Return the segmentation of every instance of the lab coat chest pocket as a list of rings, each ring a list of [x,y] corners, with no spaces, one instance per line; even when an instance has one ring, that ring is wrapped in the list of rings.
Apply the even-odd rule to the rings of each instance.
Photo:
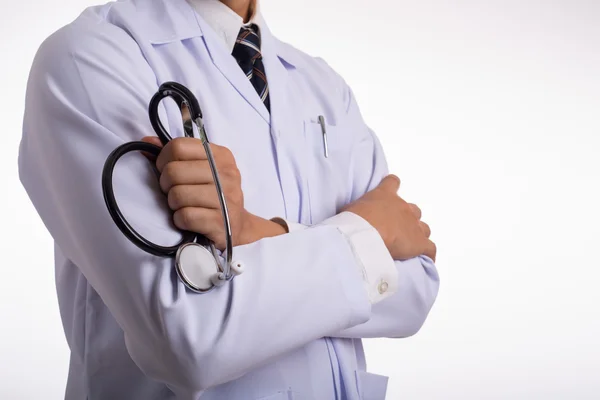
[[[339,209],[347,204],[350,197],[351,181],[351,165],[352,133],[347,126],[325,124],[326,136],[323,135],[323,127],[319,122],[310,120],[304,122],[304,133],[307,150],[305,160],[306,164],[308,193],[310,205],[311,223],[316,224],[328,218],[337,214]]]
[[[357,386],[359,394],[361,400],[385,400],[387,388],[388,377],[367,372],[360,370],[356,371]]]

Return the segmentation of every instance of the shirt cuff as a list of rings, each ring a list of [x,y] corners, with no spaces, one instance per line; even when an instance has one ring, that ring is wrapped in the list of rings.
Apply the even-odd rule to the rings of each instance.
[[[308,228],[309,226],[303,224],[290,222],[279,217],[275,217],[270,219],[272,221],[277,223],[286,229],[287,233],[288,233]]]
[[[378,231],[364,219],[355,213],[345,211],[323,221],[318,225],[333,225],[345,236],[352,249],[369,298],[372,304],[378,303],[398,291],[398,272],[395,263]]]

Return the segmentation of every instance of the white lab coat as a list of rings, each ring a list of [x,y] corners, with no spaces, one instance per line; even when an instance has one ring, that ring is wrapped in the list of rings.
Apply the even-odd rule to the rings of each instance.
[[[31,71],[19,162],[21,181],[55,241],[56,283],[65,333],[72,353],[66,399],[283,399],[321,400],[326,399],[383,400],[388,378],[366,372],[361,337],[409,337],[420,329],[438,293],[438,274],[427,256],[396,263],[400,288],[396,294],[371,307],[349,243],[335,227],[315,225],[377,185],[388,172],[381,144],[363,121],[349,87],[323,60],[311,57],[274,38],[264,24],[262,31],[263,53],[271,94],[271,115],[265,108],[249,81],[209,27],[184,0],[126,0],[86,10],[78,19],[50,37],[40,48]],[[101,188],[101,172],[107,156],[117,145],[153,134],[146,109],[160,83],[172,80],[185,84],[199,98],[211,142],[231,148],[241,173],[246,209],[264,218],[281,217],[313,227],[234,248],[234,259],[243,260],[247,272],[220,288],[202,296],[188,291],[176,277],[172,260],[146,254],[124,238],[106,211]],[[121,159],[113,177],[118,202],[130,222],[145,236],[160,244],[174,244],[179,237],[155,178],[144,157],[134,154]],[[181,115],[173,103],[164,108],[162,116],[173,136],[182,136]],[[318,115],[326,116],[330,158],[324,157]]]

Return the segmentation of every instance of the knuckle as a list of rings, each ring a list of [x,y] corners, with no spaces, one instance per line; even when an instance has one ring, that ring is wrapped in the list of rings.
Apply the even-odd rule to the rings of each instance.
[[[429,237],[431,233],[431,230],[428,224],[424,223],[422,223],[423,229],[424,232],[427,237]]]
[[[222,235],[220,234],[224,234],[224,223],[223,218],[220,211],[215,210],[212,215],[211,219],[213,224],[214,224],[215,233],[220,236]]]
[[[223,170],[223,174],[229,179],[237,181],[237,180],[241,178],[241,175],[239,169],[234,165],[229,164],[229,165],[224,166]]]
[[[184,194],[184,188],[180,186],[175,186],[170,189],[168,193],[168,203],[169,207],[173,210],[177,210],[181,208],[185,205],[184,202],[185,195]]]
[[[241,173],[237,166],[234,166],[232,169],[231,174],[232,172],[232,177],[234,178],[236,183],[239,183],[241,180]]]
[[[171,152],[174,158],[175,159],[179,159],[183,154],[185,146],[185,144],[182,138],[174,138],[174,139],[169,142],[169,143],[171,147]]]
[[[163,170],[163,174],[171,175],[171,176],[175,175],[178,169],[177,164],[176,162],[170,162],[165,165]]]
[[[421,217],[422,213],[421,209],[415,204],[410,204],[410,207],[413,211],[415,215],[419,218]]]
[[[161,174],[159,180],[159,185],[163,193],[168,193],[169,190],[172,185],[169,176],[165,175],[166,174]]]
[[[232,167],[237,169],[237,166],[235,158],[233,153],[229,148],[222,146],[220,146],[218,150],[218,158],[219,162],[223,165],[224,168],[230,168]]]
[[[428,245],[428,248],[432,254],[435,254],[437,250],[437,248],[436,244],[432,241],[428,239],[427,241]]]
[[[236,187],[231,196],[233,204],[236,205],[240,206],[243,205],[244,201],[243,191],[242,191],[240,187]]]
[[[177,174],[178,169],[176,164],[172,162],[170,162],[165,165],[161,174],[161,177],[164,177],[165,181],[165,183],[173,183]]]
[[[179,228],[183,229],[190,230],[194,223],[194,216],[193,209],[189,207],[180,209],[176,213],[176,222],[179,226]]]
[[[225,183],[224,186],[224,191],[225,197],[228,203],[234,204],[238,204],[242,196],[242,191],[240,186],[234,183]]]
[[[220,153],[220,156],[225,160],[229,161],[234,160],[233,152],[227,147],[223,146],[219,146],[218,148]]]
[[[400,197],[396,195],[393,198],[394,203],[396,207],[403,211],[409,211],[410,213],[410,206]]]

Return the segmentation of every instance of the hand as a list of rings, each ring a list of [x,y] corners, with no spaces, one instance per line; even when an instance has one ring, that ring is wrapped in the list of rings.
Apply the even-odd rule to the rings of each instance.
[[[219,199],[206,153],[200,140],[193,138],[175,138],[165,145],[156,160],[156,166],[160,174],[160,188],[167,195],[169,207],[174,211],[173,219],[176,226],[180,229],[202,234],[212,241],[219,250],[225,250],[226,246],[225,229]],[[244,207],[244,199],[241,187],[241,176],[233,155],[228,148],[214,144],[210,144],[225,197],[232,231],[233,247],[254,242],[262,238],[285,233],[285,229],[278,224],[249,213]],[[160,140],[156,137],[144,137],[143,141],[161,146]]]
[[[422,255],[426,255],[435,261],[436,255],[436,245],[429,239],[431,232],[429,226],[425,223],[420,221],[422,211],[414,204],[408,203],[397,195],[401,180],[395,175],[387,175],[377,187],[360,198],[344,207],[341,211],[350,211],[360,216],[377,229],[384,241],[393,259],[398,260],[404,260]]]

